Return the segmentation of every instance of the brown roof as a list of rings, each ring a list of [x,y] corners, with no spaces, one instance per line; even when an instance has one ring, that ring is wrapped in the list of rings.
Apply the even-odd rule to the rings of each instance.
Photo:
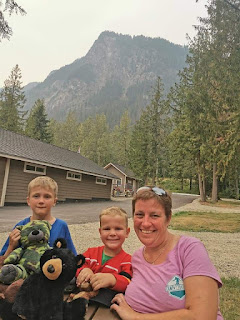
[[[0,128],[0,156],[32,162],[39,162],[48,166],[58,167],[63,169],[80,171],[88,174],[100,176],[108,178],[117,178],[109,172],[92,161],[84,157],[78,153],[37,140]]]
[[[107,168],[111,165],[118,169],[120,171],[125,175],[130,178],[132,178],[136,180],[138,180],[135,176],[134,172],[131,170],[121,165],[113,163],[110,163],[104,167]]]

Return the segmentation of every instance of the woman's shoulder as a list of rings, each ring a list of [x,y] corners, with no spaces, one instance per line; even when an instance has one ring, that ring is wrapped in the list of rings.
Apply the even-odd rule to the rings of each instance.
[[[187,245],[185,246],[196,243],[197,245],[197,243],[201,243],[200,239],[193,237],[189,236],[181,235],[179,241],[178,240],[179,245]]]
[[[184,254],[196,253],[197,251],[200,255],[200,252],[206,252],[206,249],[204,245],[201,241],[200,239],[194,237],[182,235],[179,240],[175,248],[174,252],[178,251],[177,252],[181,255]]]
[[[139,248],[132,254],[132,258],[135,257],[142,256],[143,255],[143,251],[144,247],[143,246]]]

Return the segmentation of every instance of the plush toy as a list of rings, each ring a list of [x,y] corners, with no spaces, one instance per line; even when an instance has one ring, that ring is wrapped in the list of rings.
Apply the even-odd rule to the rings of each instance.
[[[8,257],[4,260],[4,264],[0,271],[0,282],[4,284],[10,284],[19,279],[25,279],[31,274],[35,272],[39,271],[40,265],[40,258],[45,251],[50,248],[48,242],[50,235],[50,231],[51,227],[50,223],[44,220],[33,220],[25,225],[15,227],[21,230],[21,247],[17,248],[10,253]]]
[[[85,261],[85,259],[83,255],[74,256],[71,250],[67,249],[65,239],[57,239],[53,248],[46,251],[42,256],[40,260],[40,272],[31,275],[25,280],[18,293],[12,308],[14,314],[18,314],[21,318],[29,320],[83,320],[86,312],[86,300],[82,298],[76,299],[69,302],[64,300],[64,289],[74,276],[78,268],[82,266]]]

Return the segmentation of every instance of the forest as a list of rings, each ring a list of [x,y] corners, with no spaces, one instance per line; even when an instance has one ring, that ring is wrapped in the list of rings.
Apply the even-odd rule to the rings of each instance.
[[[214,203],[221,197],[229,197],[239,199],[240,135],[240,12],[239,1],[211,0],[208,4],[208,14],[206,18],[201,18],[194,38],[189,40],[189,52],[186,62],[186,66],[179,74],[179,82],[174,85],[166,96],[162,80],[159,76],[152,89],[151,101],[141,112],[140,118],[134,123],[130,119],[129,110],[125,110],[118,124],[112,128],[108,122],[105,114],[97,114],[80,123],[76,115],[72,110],[68,114],[66,120],[60,122],[53,119],[48,119],[43,99],[37,99],[32,108],[29,112],[24,111],[25,97],[21,81],[21,70],[18,64],[14,67],[0,94],[0,127],[29,136],[36,139],[78,152],[102,166],[110,162],[117,163],[131,168],[143,184],[163,185],[168,179],[179,182],[179,188],[186,191],[185,186],[187,181],[189,192],[194,191],[199,192],[203,202],[209,196]]]

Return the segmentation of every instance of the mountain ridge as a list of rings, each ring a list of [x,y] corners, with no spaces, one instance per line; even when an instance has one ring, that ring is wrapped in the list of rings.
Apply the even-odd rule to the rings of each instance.
[[[77,59],[71,63],[62,67],[57,70],[51,71],[44,81],[35,85],[26,92],[27,104],[25,109],[30,109],[38,98],[42,98],[45,100],[46,110],[49,116],[58,120],[63,120],[69,111],[75,111],[80,121],[84,121],[89,116],[99,113],[105,113],[111,123],[118,121],[122,114],[127,108],[133,121],[138,118],[142,108],[144,108],[150,100],[150,92],[155,83],[158,76],[162,78],[166,93],[177,80],[178,71],[185,66],[185,61],[188,51],[187,47],[176,45],[164,39],[139,36],[122,35],[111,31],[103,31],[95,41],[85,56]]]

